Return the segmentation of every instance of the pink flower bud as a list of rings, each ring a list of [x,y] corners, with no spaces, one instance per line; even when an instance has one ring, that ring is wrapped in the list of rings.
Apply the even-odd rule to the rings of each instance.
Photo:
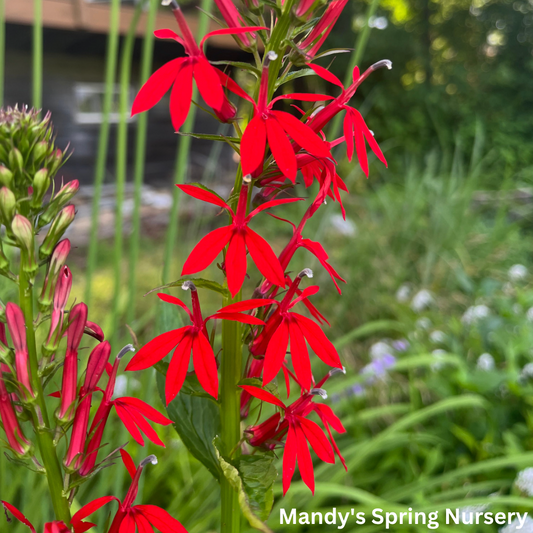
[[[225,21],[229,28],[240,28],[246,25],[244,22],[242,17],[235,6],[232,0],[214,0]],[[249,49],[254,41],[254,35],[252,34],[249,36],[243,33],[235,38],[245,48]]]
[[[62,338],[63,333],[64,311],[69,297],[72,284],[72,276],[69,268],[65,266],[60,273],[54,294],[53,307],[51,318],[49,334],[48,338],[43,348],[50,355],[56,351]]]
[[[105,336],[103,331],[98,324],[95,323],[90,321],[87,321],[85,329],[85,334],[95,338],[96,339],[101,342],[104,340]]]
[[[75,208],[73,205],[69,205],[62,209],[62,210],[54,220],[39,250],[39,256],[41,260],[49,257],[52,253],[57,243],[61,238],[66,230],[74,220],[75,214]]]
[[[64,185],[53,198],[39,219],[39,227],[43,227],[50,223],[59,212],[72,198],[79,190],[79,180],[73,180]]]
[[[34,209],[41,207],[43,199],[49,187],[51,181],[47,169],[41,169],[35,173],[33,180],[33,185],[31,205]]]
[[[10,229],[11,224],[16,212],[16,199],[14,194],[11,190],[6,187],[2,187],[0,190],[0,222]]]
[[[29,361],[29,355],[26,340],[26,329],[24,317],[21,309],[15,304],[10,302],[6,307],[6,313],[7,325],[11,336],[15,351],[15,358],[16,378],[21,386],[21,397],[27,399],[34,396],[31,384]]]
[[[70,240],[66,239],[57,244],[51,257],[50,263],[41,294],[38,301],[41,312],[46,312],[52,303],[54,293],[59,274],[65,264],[66,261],[71,248]]]
[[[13,180],[13,174],[8,168],[4,166],[0,166],[0,185],[5,186],[9,188],[11,188],[11,187]]]

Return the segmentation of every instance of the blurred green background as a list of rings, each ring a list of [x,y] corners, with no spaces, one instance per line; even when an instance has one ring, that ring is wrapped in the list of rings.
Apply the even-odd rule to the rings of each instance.
[[[327,44],[352,50],[337,57],[330,67],[341,79],[350,76],[354,58],[363,69],[384,57],[393,61],[393,71],[379,71],[364,83],[351,103],[361,111],[388,159],[388,170],[373,159],[369,179],[338,150],[339,171],[351,193],[344,200],[348,217],[343,221],[338,204],[329,201],[307,227],[305,236],[324,243],[332,264],[347,281],[339,297],[326,272],[305,250],[297,253],[290,269],[312,268],[321,290],[313,301],[332,323],[330,331],[348,372],[328,382],[329,402],[348,430],[336,440],[350,467],[346,474],[340,465],[316,465],[317,489],[314,498],[296,478],[287,496],[281,499],[281,483],[276,483],[276,503],[269,524],[274,531],[310,531],[314,526],[279,526],[279,508],[297,507],[299,511],[395,509],[438,510],[448,507],[526,512],[533,510],[533,419],[533,262],[532,258],[533,172],[533,3],[526,1],[387,0],[368,2],[351,0]],[[39,28],[10,19],[10,0],[0,0],[8,24],[2,24],[0,47],[5,104],[38,103],[52,109],[60,139],[70,141],[74,154],[63,171],[67,179],[82,177],[77,220],[69,236],[75,246],[69,263],[74,275],[73,301],[90,297],[90,319],[100,323],[117,350],[134,336],[141,345],[161,328],[162,309],[148,290],[178,278],[183,262],[196,241],[218,223],[215,211],[176,195],[174,182],[200,181],[227,195],[236,165],[227,146],[173,135],[164,102],[146,119],[128,122],[129,95],[150,70],[150,40],[118,28],[118,10],[148,18],[147,6],[134,7],[114,1],[106,13],[112,18],[109,35],[50,28],[44,22],[44,38]],[[161,432],[167,448],[127,446],[137,461],[152,452],[159,457],[159,466],[147,468],[137,500],[163,506],[193,533],[218,531],[219,491],[209,474],[190,454],[171,427]],[[51,517],[44,479],[9,462],[3,454],[0,458],[0,497],[19,506],[37,526]],[[92,124],[81,121],[74,100],[58,101],[54,86],[70,91],[73,83],[57,66],[61,59],[90,63],[95,77],[117,91],[101,90]],[[106,494],[123,495],[129,481],[124,469],[117,464],[87,483],[77,496],[76,505]],[[154,372],[120,377],[122,389],[163,409],[156,390]],[[279,252],[290,235],[290,227],[264,216],[259,230]],[[106,432],[110,450],[129,439],[115,416]],[[208,58],[247,59],[225,43],[208,49]],[[154,68],[182,50],[168,43],[155,46]],[[218,131],[201,111],[183,131]],[[320,80],[306,77],[295,84],[299,90],[332,91]],[[346,531],[384,531],[381,526],[348,523]],[[298,222],[299,206],[291,206],[276,214]],[[498,526],[455,526],[457,530],[497,532]],[[2,281],[1,299],[9,301],[14,287]],[[426,531],[426,526],[396,526],[393,531]],[[23,532],[23,526],[2,523],[0,531]],[[255,271],[246,285],[251,290],[259,278]],[[77,46],[57,48],[61,38]],[[214,308],[220,303],[212,296],[205,306]],[[145,135],[147,155],[138,155]],[[214,268],[205,277],[221,278]],[[86,72],[85,84],[97,83]]]

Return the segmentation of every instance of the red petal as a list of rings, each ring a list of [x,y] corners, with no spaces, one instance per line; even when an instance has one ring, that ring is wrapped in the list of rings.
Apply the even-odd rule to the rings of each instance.
[[[124,518],[120,524],[119,531],[119,533],[135,533],[136,531],[136,526],[134,518],[132,514],[128,513]]]
[[[218,372],[214,353],[209,341],[202,332],[199,332],[193,341],[193,359],[195,371],[200,384],[205,391],[216,399],[218,398]]]
[[[217,313],[227,313],[242,312],[258,308],[267,305],[278,304],[277,300],[269,299],[249,299],[226,306],[220,309]]]
[[[213,36],[220,35],[225,35],[230,34],[234,35],[239,34],[252,32],[262,30],[268,30],[270,29],[262,26],[249,26],[251,27],[235,28],[225,28],[217,30],[212,31],[205,35],[201,42],[200,48],[202,48],[205,40]]]
[[[183,39],[177,34],[173,31],[169,29],[160,29],[155,31],[154,30],[154,35],[156,38],[163,39],[171,39],[183,44]]]
[[[127,430],[133,438],[139,445],[144,446],[144,440],[141,433],[137,427],[134,419],[128,411],[118,402],[116,402],[115,407],[117,414],[123,423]]]
[[[121,448],[120,452],[122,460],[131,478],[133,479],[137,470],[133,460],[128,452]]]
[[[111,501],[117,501],[120,505],[120,500],[113,496],[104,496],[106,497],[101,497],[94,500],[84,506],[77,512],[76,512],[72,518],[72,525],[76,528],[77,524],[81,524],[81,521]]]
[[[279,399],[275,396],[269,392],[265,390],[255,386],[249,385],[240,385],[240,387],[254,397],[261,400],[266,402],[280,407],[285,409],[285,404]]]
[[[141,511],[151,524],[162,533],[187,533],[187,531],[181,524],[181,523],[174,518],[166,511],[154,505],[137,505],[136,509]]]
[[[384,165],[387,166],[386,160],[378,144],[373,135],[369,129],[360,113],[356,111],[358,115],[358,120],[361,125],[361,129],[363,132],[365,138],[373,152]]]
[[[192,344],[192,334],[188,333],[176,348],[174,352],[167,372],[165,393],[167,406],[173,400],[180,390],[186,377],[187,371],[189,366]]]
[[[133,408],[126,405],[126,409],[128,413],[132,418],[135,422],[139,429],[145,434],[147,438],[155,444],[159,446],[165,447],[164,443],[162,442],[157,433],[143,417],[140,413]],[[119,399],[114,403],[119,403],[120,401]]]
[[[32,532],[32,533],[36,533],[34,528],[33,526],[23,514],[16,508],[12,505],[4,501],[1,501],[5,509],[6,509],[18,520],[29,528]]]
[[[157,293],[157,295],[162,301],[176,305],[177,305],[186,311],[192,322],[194,320],[191,312],[184,302],[178,298],[174,296],[165,294],[166,293]]]
[[[262,168],[266,145],[267,130],[264,122],[261,117],[255,116],[250,122],[246,128],[242,137],[240,149],[242,170],[244,176],[251,174],[260,168]]]
[[[229,244],[225,259],[228,288],[233,297],[238,293],[241,288],[245,278],[247,269],[247,262],[245,242],[244,236],[242,231],[237,230],[233,234]]]
[[[211,232],[200,240],[190,254],[185,263],[182,271],[182,275],[190,275],[205,269],[213,262],[231,238],[233,226],[227,226],[217,229]]]
[[[297,168],[296,160],[293,147],[280,124],[276,118],[270,117],[266,122],[266,127],[268,142],[274,158],[279,168],[280,172],[294,183],[296,178]]]
[[[347,156],[349,161],[351,161],[353,156],[354,148],[354,128],[353,119],[351,113],[347,111],[343,123],[343,131],[346,142],[347,148]]]
[[[218,69],[216,69],[219,77],[223,86],[225,87],[235,94],[247,100],[252,103],[255,110],[256,106],[255,101],[231,78],[225,74],[225,73]]]
[[[319,292],[320,287],[318,286],[310,286],[305,288],[295,300],[293,300],[289,306],[289,308],[291,308],[301,301]]]
[[[310,101],[312,102],[328,100],[332,100],[335,98],[329,95],[321,94],[295,93],[289,93],[291,94],[281,95],[275,98],[271,101],[270,106],[279,100],[288,99],[294,99],[304,101]]]
[[[149,419],[158,424],[164,425],[168,425],[172,423],[172,421],[163,415],[153,407],[141,400],[137,398],[131,397],[121,397],[120,400],[121,402],[130,406],[140,412],[144,416]]]
[[[289,324],[290,348],[292,361],[296,376],[298,377],[302,387],[306,390],[310,390],[312,383],[312,374],[310,361],[306,343],[302,332],[295,321],[291,320]]]
[[[246,234],[245,238],[247,247],[252,259],[261,273],[272,283],[281,287],[285,287],[285,280],[283,270],[277,257],[270,246],[265,239],[249,228],[246,228]]]
[[[188,60],[185,61],[177,75],[171,94],[170,101],[170,112],[173,126],[175,131],[178,131],[185,121],[187,117],[190,108],[192,97],[192,86],[193,64]]]
[[[292,313],[292,316],[297,319],[300,328],[310,346],[320,359],[327,365],[342,369],[343,367],[336,349],[326,336],[320,327],[310,319],[302,315],[296,313]]]
[[[259,213],[265,210],[279,205],[301,201],[306,200],[303,198],[288,198],[284,199],[271,200],[261,205],[254,210],[246,217],[246,221],[248,221]]]
[[[299,416],[298,415],[298,420],[304,433],[312,448],[321,460],[327,463],[333,464],[335,461],[334,453],[330,444],[319,425],[312,421]]]
[[[296,443],[298,465],[302,480],[310,489],[313,494],[315,488],[313,464],[305,435],[300,425],[296,423],[295,427]]]
[[[292,478],[294,474],[296,463],[296,451],[297,453],[296,436],[295,431],[292,425],[290,425],[287,436],[283,456],[283,495],[285,496],[290,486]]]
[[[146,517],[136,508],[134,509],[135,513],[135,519],[138,529],[139,533],[153,533],[153,529],[150,523]]]
[[[325,404],[314,404],[315,410],[319,410],[319,415],[321,414],[325,419],[338,433],[342,433],[347,432],[343,425],[341,421],[334,413],[330,406]]]
[[[211,192],[196,186],[190,185],[183,185],[177,184],[177,187],[188,195],[200,200],[206,202],[225,208],[231,211],[230,206],[215,194]]]
[[[283,319],[279,326],[273,334],[268,345],[265,355],[265,361],[263,375],[263,387],[275,378],[282,366],[287,350],[289,339],[289,328],[287,320]]]
[[[327,81],[338,86],[343,89],[344,89],[343,83],[332,73],[328,70],[318,65],[312,64],[308,64],[308,68],[309,67],[318,75]]]
[[[131,360],[127,366],[125,371],[136,371],[145,369],[155,364],[165,357],[180,341],[191,326],[181,328],[164,333],[146,344]]]
[[[272,113],[277,117],[283,128],[291,137],[297,143],[311,154],[320,157],[326,158],[331,157],[330,150],[327,143],[320,139],[314,131],[308,126],[289,113],[281,111],[273,111]]]
[[[194,77],[198,88],[207,105],[215,109],[220,109],[223,105],[226,96],[220,83],[220,80],[215,68],[205,58],[201,57],[194,66]]]
[[[257,325],[265,325],[264,321],[250,315],[239,313],[219,313],[209,316],[210,319],[223,319],[227,320],[236,321],[242,323]]]
[[[149,109],[159,102],[163,96],[170,88],[182,66],[183,62],[187,60],[183,58],[178,58],[167,63],[153,73],[140,90],[135,99],[132,106],[132,116]]]

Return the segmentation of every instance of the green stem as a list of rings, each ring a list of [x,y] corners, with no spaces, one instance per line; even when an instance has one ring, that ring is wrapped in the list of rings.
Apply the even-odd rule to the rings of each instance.
[[[241,439],[240,420],[240,394],[237,385],[241,379],[242,367],[242,330],[239,322],[224,320],[222,326],[222,338],[221,385],[220,394],[221,430],[222,452],[227,458],[235,450],[239,452],[239,443]],[[237,493],[226,478],[222,476],[221,481],[221,533],[238,533],[240,529],[241,514]],[[224,299],[224,306],[241,300],[240,292],[233,300],[229,297]]]
[[[43,68],[43,56],[42,25],[42,0],[34,0],[33,42],[33,85],[32,104],[35,109],[41,109],[42,103],[42,90]]]
[[[142,11],[143,3],[138,3],[123,46],[121,58],[119,106],[119,119],[117,135],[116,180],[115,232],[114,253],[114,291],[112,303],[112,320],[113,346],[118,342],[119,330],[120,298],[121,294],[122,278],[123,234],[123,208],[127,168],[128,111],[129,89],[131,74],[131,65],[136,28]]]
[[[111,0],[110,22],[107,46],[106,70],[105,79],[105,90],[102,111],[102,121],[99,138],[94,181],[94,190],[91,217],[91,226],[86,275],[85,302],[90,307],[92,292],[92,279],[96,264],[99,243],[98,239],[99,217],[102,186],[105,175],[110,126],[109,117],[112,108],[119,36],[120,0]]]
[[[29,356],[32,388],[36,398],[36,404],[32,412],[33,420],[42,461],[46,472],[49,489],[56,518],[68,525],[70,524],[70,512],[67,498],[63,494],[63,484],[61,468],[56,454],[42,385],[38,371],[38,363],[36,343],[33,319],[34,315],[33,304],[33,292],[32,285],[23,269],[26,254],[22,253],[19,280],[19,301],[25,320],[27,344]]]
[[[370,18],[374,16],[379,6],[379,0],[371,0],[366,13],[366,21],[361,32],[358,34],[354,50],[351,56],[350,65],[346,73],[344,81],[344,86],[347,87],[352,83],[352,72],[356,65],[359,65],[367,45],[371,30],[369,23]],[[339,135],[341,122],[342,118],[342,114],[338,113],[335,117],[332,122],[330,129],[330,133],[329,137],[334,140]]]
[[[140,232],[141,222],[140,218],[142,190],[146,155],[146,145],[148,122],[148,112],[144,112],[138,118],[136,136],[134,170],[134,207],[132,217],[132,234],[130,240],[129,269],[129,299],[126,319],[130,326],[135,317],[135,302],[137,279],[137,268],[140,246]],[[149,0],[149,8],[142,51],[140,80],[142,85],[148,79],[152,66],[152,61],[154,42],[153,32],[159,1],[155,0]]]
[[[169,282],[170,271],[173,258],[174,247],[178,237],[178,223],[180,196],[180,189],[174,185],[173,190],[173,201],[170,214],[166,238],[162,278],[163,283]],[[177,155],[174,176],[174,184],[181,184],[184,182],[188,168],[189,155],[191,143],[191,136],[181,136],[178,142]],[[206,34],[208,28],[210,19],[209,14],[211,10],[212,0],[202,0],[200,8],[197,35],[198,40]],[[190,132],[194,126],[196,114],[196,106],[192,105],[187,118],[182,128],[183,131]],[[192,99],[196,100],[198,92],[195,85],[193,89]]]

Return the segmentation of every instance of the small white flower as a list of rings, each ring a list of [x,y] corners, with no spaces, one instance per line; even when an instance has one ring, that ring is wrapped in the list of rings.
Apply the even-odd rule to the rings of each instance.
[[[489,505],[487,504],[481,504],[477,505],[473,505],[464,507],[459,509],[459,518],[461,522],[465,525],[473,525],[475,522],[475,513],[483,512],[488,509]]]
[[[526,317],[528,321],[533,322],[533,307],[532,307],[528,309],[526,313]]]
[[[477,368],[482,371],[490,371],[494,369],[495,367],[495,363],[494,359],[492,355],[488,353],[482,353],[477,360]]]
[[[529,496],[533,496],[533,468],[529,467],[519,472],[516,478],[515,483],[516,487],[522,492]]]
[[[522,369],[521,373],[521,377],[524,378],[532,378],[533,376],[533,363],[527,363]]]
[[[125,395],[126,395],[128,387],[128,380],[127,376],[123,375],[119,375],[116,379],[114,391],[114,396],[115,398],[119,398]]]
[[[356,224],[352,220],[348,218],[344,219],[342,216],[337,214],[330,217],[330,222],[333,228],[339,233],[344,236],[352,237],[357,235],[357,228]]]
[[[499,529],[499,533],[513,533],[517,532],[524,533],[533,533],[533,520],[528,516],[523,523],[523,526],[520,530],[520,522],[518,519],[514,519],[511,523],[504,527]]]
[[[508,277],[511,282],[518,282],[523,280],[527,277],[528,273],[528,269],[523,265],[519,264],[514,264],[508,271]]]
[[[411,289],[409,285],[408,284],[404,284],[400,286],[396,292],[396,300],[401,303],[406,303],[409,299],[411,293]]]
[[[429,307],[435,302],[435,300],[431,292],[425,289],[422,289],[416,293],[411,302],[411,308],[416,312],[420,312]]]
[[[486,305],[480,304],[482,305],[477,305],[469,307],[463,315],[461,319],[463,323],[469,325],[489,316],[490,310]]]
[[[426,317],[422,317],[416,321],[415,325],[416,329],[427,330],[432,327],[432,323],[430,319]]]
[[[431,341],[436,344],[441,344],[445,342],[447,338],[446,334],[443,332],[439,330],[434,330],[436,331],[431,332],[430,337],[429,335]]]
[[[370,348],[370,357],[374,360],[382,357],[387,354],[391,354],[393,351],[392,347],[387,343],[383,341],[378,342],[373,344]]]

